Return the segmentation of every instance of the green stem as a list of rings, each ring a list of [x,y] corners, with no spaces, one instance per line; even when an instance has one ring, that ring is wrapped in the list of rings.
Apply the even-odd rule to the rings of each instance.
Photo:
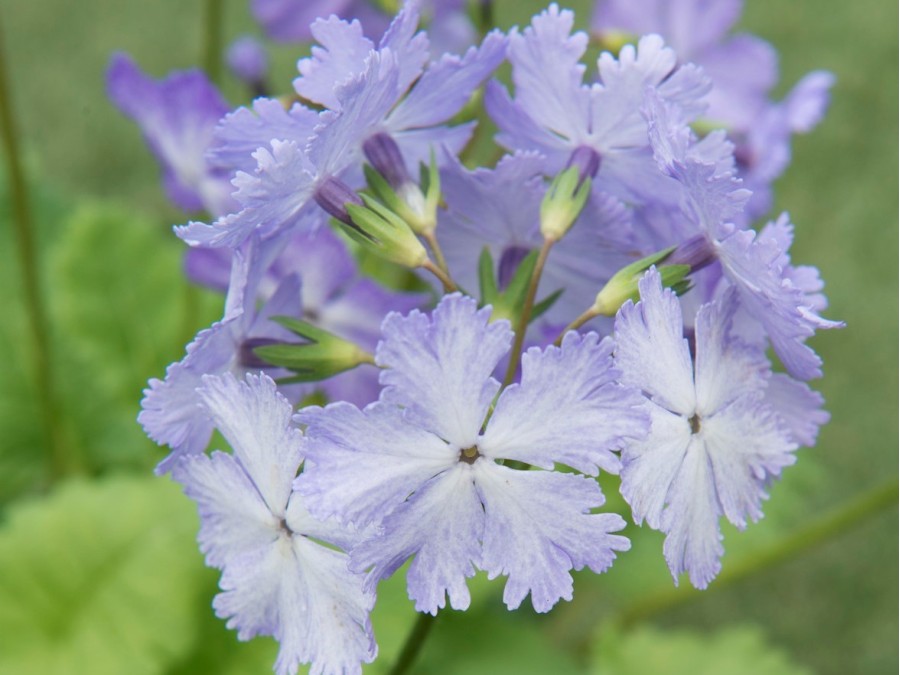
[[[589,321],[599,315],[592,306],[569,324],[563,329],[554,341],[555,346],[560,346],[564,337],[569,331],[576,330]]]
[[[445,257],[434,232],[429,232],[422,235],[432,252],[439,268],[449,276],[449,269]]]
[[[824,542],[837,537],[850,530],[860,522],[884,509],[896,506],[898,497],[898,482],[894,480],[867,493],[793,534],[725,568],[707,591],[699,591],[688,585],[667,588],[663,591],[649,594],[625,607],[614,619],[619,626],[627,627],[697,599],[713,591],[720,590],[749,577],[762,570],[785,562]],[[594,609],[602,605],[598,597],[582,597],[578,603],[571,605],[572,609],[558,617],[551,630],[561,641],[578,649],[586,649],[593,636],[593,629],[600,616]]]
[[[428,259],[420,266],[424,269],[432,273],[441,282],[446,293],[451,293],[459,290],[458,287],[452,279],[443,269],[439,267],[432,261]]]
[[[204,68],[211,81],[216,85],[220,84],[223,47],[223,0],[204,0],[204,23],[203,60]]]
[[[438,616],[423,613],[419,615],[403,646],[399,655],[388,675],[402,675],[408,672],[415,661]]]
[[[7,75],[6,54],[2,26],[0,24],[0,131],[5,153],[13,221],[21,269],[26,311],[42,420],[49,456],[51,479],[59,478],[71,471],[80,469],[80,460],[67,444],[54,382],[47,316],[40,281],[38,257],[33,234],[35,229],[30,206],[30,200],[22,166],[17,129],[11,98],[11,89]]]
[[[515,337],[509,363],[501,389],[505,389],[513,380],[521,360],[521,354],[537,291],[544,266],[555,240],[545,238],[541,248],[530,279],[524,305],[515,330]]]

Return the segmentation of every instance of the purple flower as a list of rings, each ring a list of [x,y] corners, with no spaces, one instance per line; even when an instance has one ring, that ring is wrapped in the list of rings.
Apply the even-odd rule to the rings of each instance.
[[[682,62],[691,62],[701,67],[714,84],[708,98],[709,108],[705,115],[714,125],[724,127],[735,144],[741,177],[754,194],[747,207],[749,217],[757,217],[767,213],[771,205],[771,183],[782,174],[790,160],[790,142],[793,134],[809,132],[820,121],[828,106],[830,89],[834,81],[834,76],[821,70],[806,75],[782,102],[774,103],[769,97],[779,78],[777,52],[770,44],[752,34],[728,34],[741,14],[743,3],[739,0],[688,0],[676,3],[667,3],[654,0],[603,0],[597,3],[591,30],[601,37],[621,31],[639,35],[653,32],[663,36]]]
[[[264,82],[268,69],[268,58],[264,47],[255,37],[248,35],[244,35],[235,40],[230,46],[226,54],[226,61],[231,71],[240,79],[252,87],[258,87]]]
[[[481,168],[469,172],[457,161],[449,161],[441,176],[441,183],[447,211],[442,214],[437,234],[454,278],[463,288],[477,289],[477,261],[483,248],[487,246],[499,268],[498,281],[501,289],[507,285],[516,267],[528,253],[540,249],[543,242],[539,221],[541,201],[547,189],[543,176],[544,158],[536,153],[519,153],[503,158],[493,170]],[[597,293],[617,270],[632,261],[627,252],[633,249],[630,215],[622,204],[610,196],[595,191],[574,227],[552,248],[542,275],[538,297],[543,297],[563,288],[563,293],[543,317],[546,322],[564,327],[593,303]]]
[[[292,490],[292,483],[302,461],[302,434],[291,425],[292,405],[278,393],[274,382],[266,376],[247,375],[243,382],[228,374],[221,377],[205,377],[198,395],[205,410],[235,452],[187,455],[176,464],[172,477],[183,485],[186,494],[197,502],[201,523],[198,539],[208,565],[222,570],[221,591],[212,602],[218,616],[245,641],[259,635],[271,635],[281,643],[274,669],[280,675],[294,674],[301,663],[312,663],[310,673],[361,673],[361,662],[372,662],[377,651],[368,615],[375,601],[374,594],[363,591],[363,578],[348,571],[348,556],[332,547],[347,549],[356,536],[332,523],[320,522],[311,517],[301,497]]]
[[[271,259],[272,247],[262,246],[254,240],[243,251],[235,251],[225,311],[222,320],[201,331],[187,347],[185,358],[168,366],[164,380],[151,379],[141,402],[142,410],[138,418],[148,436],[160,444],[168,445],[173,452],[157,466],[157,473],[166,473],[182,455],[202,453],[209,442],[214,423],[198,405],[197,390],[204,375],[231,373],[241,374],[267,367],[251,352],[254,346],[276,341],[293,341],[293,334],[269,319],[278,315],[298,316],[300,309],[300,280],[295,274],[284,278],[263,306],[257,309],[258,290],[261,278]]]
[[[551,176],[564,168],[573,152],[580,148],[589,148],[600,156],[601,162],[595,184],[625,201],[640,201],[648,197],[655,198],[665,181],[651,160],[647,135],[647,124],[640,112],[645,89],[652,88],[677,109],[681,123],[688,123],[705,109],[703,98],[709,88],[708,79],[693,65],[678,66],[675,53],[666,47],[658,35],[642,37],[636,49],[629,45],[622,49],[618,61],[605,52],[598,61],[599,81],[589,84],[582,83],[586,67],[579,62],[588,44],[588,36],[581,32],[571,33],[574,17],[571,11],[562,11],[554,4],[533,19],[531,25],[521,33],[513,32],[510,37],[509,59],[513,65],[514,101],[495,81],[489,84],[485,100],[489,112],[501,131],[497,138],[504,147],[517,150],[537,150],[549,158],[545,171]]]
[[[164,80],[157,82],[147,77],[127,55],[118,54],[113,57],[107,72],[108,94],[117,107],[139,125],[146,141],[162,166],[164,186],[171,201],[183,209],[193,211],[205,209],[215,214],[227,213],[233,205],[230,196],[232,190],[227,173],[209,166],[204,157],[210,144],[215,126],[229,108],[219,93],[202,72],[196,70],[172,73]]]
[[[391,313],[383,324],[384,338],[375,354],[385,388],[379,402],[360,410],[346,403],[302,410],[296,419],[308,427],[308,461],[295,489],[308,498],[313,514],[363,526],[377,526],[376,534],[351,550],[351,570],[370,570],[369,587],[391,574],[412,555],[407,588],[419,611],[436,613],[448,594],[451,607],[465,610],[470,600],[465,580],[479,567],[491,577],[509,575],[503,598],[510,609],[517,608],[530,591],[535,610],[547,611],[561,598],[572,598],[571,569],[589,568],[600,573],[612,563],[616,551],[628,549],[628,539],[610,534],[625,525],[619,515],[590,513],[605,500],[596,482],[582,475],[552,471],[557,461],[594,476],[600,468],[615,473],[620,465],[614,451],[646,431],[646,420],[636,406],[641,397],[616,382],[617,372],[611,368],[611,344],[594,334],[569,333],[560,348],[531,349],[523,355],[521,382],[504,390],[489,413],[500,386],[490,375],[508,350],[513,335],[506,320],[488,324],[491,307],[478,310],[473,300],[456,294],[445,297],[430,317],[415,311],[405,317]],[[522,462],[544,470],[522,471],[501,465],[504,460]]]
[[[800,274],[790,266],[787,248],[791,242],[786,214],[781,226],[766,236],[735,226],[749,195],[729,171],[720,174],[720,165],[709,163],[676,122],[672,122],[665,104],[648,91],[647,104],[651,118],[650,135],[654,153],[662,169],[676,180],[681,189],[680,207],[684,240],[702,265],[716,260],[721,266],[721,273],[736,288],[742,308],[761,326],[788,372],[794,377],[805,380],[821,376],[821,360],[805,342],[816,330],[842,327],[842,323],[823,319],[816,312],[824,306],[818,274],[809,268],[801,268]],[[668,262],[695,262],[681,259],[677,250]],[[691,227],[696,238],[688,238]]]
[[[797,444],[813,442],[818,425],[827,420],[827,414],[820,411],[821,398],[801,383],[771,376],[764,353],[731,337],[730,326],[736,307],[733,291],[714,304],[704,304],[696,315],[694,363],[684,334],[682,312],[675,294],[661,286],[659,274],[653,268],[639,281],[641,301],[635,305],[628,301],[616,317],[616,363],[622,372],[622,383],[643,390],[652,421],[651,432],[645,439],[627,445],[622,454],[622,493],[632,508],[635,519],[665,533],[664,555],[676,583],[680,574],[687,571],[694,586],[704,589],[720,570],[721,538],[718,521],[722,514],[739,529],[762,517],[761,502],[772,479],[779,476],[782,468],[794,463]]]

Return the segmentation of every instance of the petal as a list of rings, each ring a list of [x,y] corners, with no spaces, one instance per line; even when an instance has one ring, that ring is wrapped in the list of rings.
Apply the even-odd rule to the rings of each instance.
[[[761,501],[767,497],[766,486],[772,478],[780,475],[781,469],[794,463],[796,459],[793,453],[797,446],[780,424],[780,419],[757,396],[747,396],[702,421],[699,434],[704,442],[712,468],[718,500],[725,515],[737,528],[744,529],[748,518],[755,521],[762,517]]]
[[[310,57],[298,60],[297,67],[301,75],[293,81],[295,91],[301,96],[332,110],[338,110],[341,105],[335,95],[335,89],[346,80],[359,74],[365,68],[365,59],[374,48],[374,44],[364,36],[359,20],[345,21],[332,14],[329,18],[319,18],[310,24],[310,31],[318,44],[312,47]]]
[[[641,300],[637,305],[627,302],[620,308],[615,322],[616,365],[622,372],[621,380],[624,384],[635,387],[650,395],[654,402],[674,412],[689,416],[695,411],[695,400],[691,360],[687,343],[683,336],[683,319],[678,299],[671,290],[662,288],[658,272],[652,267],[639,282]]]
[[[219,586],[224,590],[213,601],[217,616],[227,619],[228,628],[237,629],[239,638],[245,640],[260,635],[271,635],[281,643],[274,670],[280,675],[294,674],[301,663],[312,663],[310,673],[361,672],[360,663],[373,661],[376,651],[368,616],[375,597],[362,591],[362,578],[349,572],[346,555],[325,548],[303,537],[280,536],[272,545],[228,563]]]
[[[629,444],[622,452],[621,493],[631,508],[635,522],[640,525],[645,519],[652,529],[660,529],[662,514],[672,485],[681,468],[685,453],[691,440],[691,426],[686,418],[649,402],[647,408],[651,417],[651,430],[646,439]]]
[[[211,457],[201,454],[184,456],[173,468],[172,478],[184,486],[185,494],[197,503],[200,519],[199,544],[209,566],[223,568],[230,559],[267,548],[278,538],[278,519],[265,504],[245,470],[233,456],[222,452],[214,452]]]
[[[293,141],[302,147],[313,133],[314,128],[318,121],[318,113],[296,102],[288,111],[278,99],[258,98],[252,102],[252,109],[241,107],[225,116],[216,128],[211,146],[206,155],[212,165],[234,172],[239,170],[249,173],[256,169],[257,164],[252,155],[258,148],[269,147],[272,140]]]
[[[819,428],[829,421],[831,415],[821,408],[825,401],[821,394],[809,388],[807,384],[797,381],[782,373],[776,373],[770,377],[766,391],[766,402],[780,418],[786,430],[790,432],[792,440],[800,446],[814,447]]]
[[[476,301],[456,293],[443,298],[430,318],[415,310],[405,317],[395,313],[388,315],[382,327],[384,338],[376,350],[376,364],[385,368],[380,377],[383,385],[382,400],[405,407],[405,416],[415,424],[434,433],[461,449],[474,445],[499,383],[490,376],[508,349],[513,335],[506,320],[489,323],[491,308],[478,309]]]
[[[435,614],[445,606],[447,597],[453,609],[466,610],[471,600],[465,579],[472,576],[480,556],[480,542],[484,525],[484,511],[474,485],[471,465],[457,463],[452,469],[432,479],[384,520],[382,533],[355,547],[351,553],[351,569],[362,571],[370,568],[368,588],[391,575],[411,556],[415,556],[407,574],[407,585],[410,598],[415,601],[415,610]]]
[[[445,54],[437,61],[431,64],[405,98],[389,116],[387,123],[392,129],[421,128],[440,124],[450,119],[468,102],[471,94],[498,66],[504,58],[506,46],[506,37],[498,31],[491,31],[479,47],[472,47],[461,57],[451,54]]]
[[[619,372],[613,367],[611,339],[601,340],[595,332],[581,335],[571,330],[564,338],[561,347],[531,348],[522,356],[522,379],[520,384],[510,386],[501,394],[487,428],[479,443],[482,453],[493,459],[513,459],[551,470],[555,462],[561,462],[590,475],[597,475],[597,467],[612,473],[619,473],[619,458],[614,454],[629,440],[643,437],[649,427],[640,392],[617,383]]]
[[[733,291],[714,303],[702,305],[697,313],[695,331],[696,342],[695,383],[697,400],[695,413],[702,418],[728,405],[736,399],[765,389],[769,370],[769,363],[763,351],[744,344],[729,336],[732,320],[738,305]]]
[[[575,16],[571,10],[560,11],[555,4],[531,20],[531,25],[520,34],[514,31],[510,36],[508,56],[513,66],[513,78],[516,88],[516,101],[536,123],[575,142],[589,130],[589,107],[588,92],[582,85],[585,66],[579,62],[588,44],[588,36],[583,32],[571,33]]]
[[[292,406],[277,390],[275,383],[265,373],[258,376],[248,374],[243,383],[229,373],[220,377],[209,376],[203,377],[203,386],[199,391],[203,403],[218,429],[233,448],[236,458],[244,468],[272,513],[280,516],[285,513],[293,479],[301,461],[301,432],[291,425]]]
[[[308,507],[319,518],[335,517],[342,522],[364,525],[379,522],[431,478],[453,466],[458,460],[459,451],[427,431],[406,422],[400,410],[390,405],[374,404],[361,411],[348,403],[340,402],[321,408],[312,407],[301,410],[296,418],[299,423],[307,425],[306,461],[303,472],[294,486],[307,500]]]
[[[689,572],[691,582],[696,588],[705,589],[721,568],[720,558],[724,551],[721,542],[722,537],[718,525],[719,509],[712,467],[703,442],[693,435],[677,475],[668,496],[668,507],[663,511],[660,529],[665,533],[664,554],[676,585],[681,572]]]
[[[605,571],[615,559],[615,551],[629,550],[630,544],[627,538],[610,534],[625,527],[625,521],[617,514],[591,514],[590,509],[603,504],[603,496],[595,480],[573,474],[536,471],[515,471],[486,460],[477,460],[473,466],[477,488],[484,505],[485,516],[483,557],[480,565],[492,579],[502,574],[509,577],[504,592],[504,602],[510,610],[517,608],[530,591],[534,609],[539,612],[549,611],[560,599],[571,600],[573,586],[570,570],[578,570],[586,566],[598,573]]]

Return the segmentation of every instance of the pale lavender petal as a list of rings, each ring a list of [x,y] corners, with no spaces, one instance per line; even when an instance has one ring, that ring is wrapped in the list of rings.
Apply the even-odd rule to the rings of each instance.
[[[459,451],[427,431],[406,423],[400,409],[382,404],[374,404],[361,411],[348,403],[338,402],[323,408],[312,407],[301,410],[295,420],[307,426],[304,469],[294,488],[307,499],[307,506],[317,518],[335,517],[342,522],[363,525],[379,522],[428,480],[454,466],[458,459]]]
[[[787,107],[790,126],[795,133],[806,133],[812,130],[821,120],[827,110],[830,100],[830,90],[836,81],[833,74],[827,71],[813,71],[802,78],[792,89],[782,104]]]
[[[465,579],[473,576],[481,554],[480,542],[484,526],[485,512],[475,488],[472,466],[458,462],[454,468],[436,477],[418,489],[414,495],[390,514],[383,523],[383,534],[372,538],[351,550],[351,569],[362,572],[370,569],[367,587],[372,588],[379,581],[390,576],[411,556],[415,556],[407,572],[407,589],[417,611],[435,614],[449,602],[453,609],[462,610],[469,609],[470,595]]]
[[[582,32],[571,33],[575,15],[569,10],[560,11],[558,6],[554,4],[535,18],[523,33],[513,32],[510,37],[508,55],[513,67],[513,80],[516,87],[516,102],[540,126],[551,130],[575,143],[588,131],[590,123],[588,91],[581,86],[586,67],[579,62],[588,44],[588,36]]]
[[[458,156],[470,141],[478,122],[472,121],[450,127],[446,126],[440,126],[424,128],[413,128],[392,130],[392,136],[400,149],[410,175],[417,176],[422,163],[428,167],[433,151],[439,166],[446,164],[446,155]]]
[[[266,549],[278,537],[279,520],[269,509],[257,491],[252,480],[238,460],[228,453],[215,451],[210,457],[203,454],[185,455],[173,468],[172,477],[184,487],[185,494],[197,503],[200,519],[199,544],[208,565],[221,568],[233,558],[251,551]]]
[[[738,305],[734,293],[730,292],[714,304],[706,304],[700,307],[695,320],[696,358],[695,364],[696,414],[703,418],[728,405],[738,398],[757,393],[765,389],[769,370],[769,363],[763,351],[744,344],[730,337],[731,322]]]
[[[820,393],[813,390],[806,384],[793,379],[784,374],[776,373],[769,379],[764,400],[780,418],[784,427],[790,434],[792,440],[800,446],[814,447],[820,427],[829,422],[830,414],[821,408],[825,401]]]
[[[704,445],[712,469],[718,502],[729,521],[740,529],[744,528],[748,519],[755,521],[762,517],[761,501],[767,497],[766,487],[773,477],[779,476],[783,467],[793,464],[796,460],[793,452],[797,447],[780,424],[780,419],[762,402],[762,396],[747,396],[703,419],[697,436]]]
[[[721,542],[722,536],[718,527],[719,510],[712,466],[703,443],[697,436],[692,436],[682,464],[668,495],[668,507],[663,511],[660,529],[665,532],[664,555],[676,585],[681,574],[689,571],[691,583],[698,588],[705,589],[721,569],[720,558],[724,551]]]
[[[188,210],[210,209],[218,213],[227,207],[230,190],[226,174],[215,172],[206,165],[205,154],[218,121],[230,108],[213,85],[200,70],[175,72],[158,82],[146,76],[128,56],[118,53],[112,59],[107,74],[107,87],[110,98],[127,115],[137,122],[149,146],[163,167],[165,184],[170,198],[177,205]]]
[[[651,417],[650,434],[644,439],[629,444],[622,452],[621,493],[631,508],[635,522],[640,525],[644,520],[654,529],[660,529],[663,510],[671,487],[680,469],[691,438],[691,427],[687,418],[648,402],[647,409]]]
[[[291,425],[292,405],[278,392],[274,381],[264,374],[257,375],[247,374],[245,381],[239,381],[229,372],[220,377],[205,376],[199,393],[202,401],[217,427],[233,449],[235,456],[244,468],[271,512],[283,516],[291,490],[291,483],[302,461],[301,448],[302,433]]]
[[[257,168],[257,162],[253,155],[259,148],[269,148],[272,140],[293,141],[302,147],[312,135],[315,127],[318,123],[318,113],[298,103],[293,104],[288,110],[278,99],[258,98],[252,104],[252,108],[241,107],[224,117],[216,128],[206,157],[211,164],[231,172],[242,171],[250,174]]]
[[[628,550],[631,544],[626,537],[610,534],[625,528],[625,522],[618,514],[592,514],[589,510],[603,504],[604,498],[596,482],[584,476],[543,471],[517,471],[483,460],[477,460],[473,466],[478,492],[484,504],[484,550],[480,565],[491,579],[504,574],[509,576],[504,592],[504,602],[510,610],[517,608],[529,592],[535,612],[547,612],[561,599],[571,600],[573,587],[570,571],[587,567],[597,573],[605,571],[615,559],[615,552]]]
[[[361,673],[360,662],[371,662],[377,653],[367,617],[375,597],[362,592],[360,576],[352,575],[347,569],[347,556],[323,547],[303,537],[282,534],[266,548],[250,551],[239,559],[231,560],[224,570],[220,585],[223,591],[212,601],[218,617],[226,619],[228,628],[237,629],[240,640],[247,640],[259,635],[272,635],[281,643],[274,670],[280,675],[294,674],[300,664],[311,663],[310,673]]]
[[[641,301],[636,305],[626,301],[617,314],[615,330],[616,348],[616,365],[622,372],[621,381],[625,384],[640,389],[657,404],[683,415],[692,415],[696,405],[691,359],[684,333],[683,321],[678,299],[670,289],[663,289],[658,272],[652,267],[639,282]]]
[[[254,17],[263,27],[270,38],[284,42],[300,42],[309,40],[312,36],[310,26],[319,17],[335,14],[341,15],[354,4],[353,0],[304,0],[300,2],[293,0],[252,0],[251,7]]]
[[[402,406],[407,419],[462,449],[474,445],[492,400],[501,385],[490,376],[500,360],[508,350],[513,336],[507,321],[490,322],[491,307],[478,310],[476,300],[456,294],[444,297],[430,317],[415,310],[405,317],[395,313],[388,315],[382,327],[384,338],[376,350],[375,362],[384,368],[380,379],[383,385],[382,400]]]
[[[365,67],[366,58],[374,48],[374,44],[364,36],[361,24],[356,19],[349,23],[333,15],[325,19],[320,17],[310,25],[311,34],[319,44],[312,47],[311,56],[299,60],[297,65],[300,75],[293,83],[295,91],[302,97],[333,110],[338,110],[341,105],[335,94],[335,88],[348,79],[359,75]]]
[[[723,123],[730,131],[740,133],[753,125],[759,118],[762,108],[769,105],[768,96],[770,91],[778,82],[778,53],[771,44],[753,35],[741,34],[707,50],[699,64],[714,83],[709,99],[708,117],[715,122]]]
[[[501,394],[486,430],[477,444],[483,455],[492,459],[513,459],[551,470],[557,461],[590,475],[597,475],[598,467],[610,473],[618,473],[620,466],[616,453],[627,441],[644,437],[649,427],[640,392],[618,383],[619,372],[613,367],[611,339],[601,340],[595,332],[581,335],[571,330],[565,337],[560,347],[550,346],[542,351],[535,346],[522,355],[522,378],[520,384],[510,386]]]
[[[548,157],[548,173],[552,174],[561,169],[571,151],[568,140],[560,135],[551,132],[541,126],[516,102],[511,99],[506,89],[496,81],[489,81],[485,89],[485,108],[500,131],[496,138],[497,143],[510,150],[534,150],[540,152]]]
[[[407,96],[388,117],[387,124],[390,128],[418,128],[432,126],[445,122],[458,112],[468,101],[471,94],[497,67],[504,58],[507,38],[498,31],[491,31],[479,47],[471,47],[463,57],[445,53],[440,60],[430,65]]]
[[[417,32],[420,16],[420,3],[416,0],[405,2],[384,33],[379,43],[379,51],[392,53],[397,58],[398,72],[398,97],[407,91],[421,74],[430,54],[430,45],[427,34],[423,31]]]
[[[230,276],[231,264],[231,251],[219,248],[214,249],[191,247],[185,251],[183,262],[185,276],[192,282],[223,293],[227,290]]]

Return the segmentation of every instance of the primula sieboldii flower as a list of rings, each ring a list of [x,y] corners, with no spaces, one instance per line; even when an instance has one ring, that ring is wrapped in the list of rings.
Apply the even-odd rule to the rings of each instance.
[[[547,157],[546,174],[553,175],[560,171],[577,148],[588,148],[599,155],[601,162],[595,185],[627,201],[657,199],[665,184],[650,156],[646,122],[640,112],[645,88],[653,88],[677,109],[682,123],[690,122],[706,108],[703,98],[709,88],[709,82],[699,69],[691,65],[678,66],[676,56],[656,34],[642,37],[637,47],[625,46],[616,60],[610,53],[603,53],[598,61],[599,80],[591,85],[583,83],[585,67],[579,62],[588,44],[588,35],[582,32],[571,33],[575,15],[554,5],[533,19],[531,25],[521,33],[512,32],[509,44],[509,59],[513,65],[514,99],[496,82],[490,82],[486,94],[486,107],[501,131],[496,140],[509,149],[538,150]]]
[[[488,416],[500,386],[490,375],[508,350],[513,336],[506,321],[488,323],[492,308],[477,309],[475,301],[455,294],[444,298],[430,317],[415,311],[405,317],[395,313],[386,317],[375,361],[382,366],[382,399],[362,410],[345,403],[301,410],[296,419],[308,427],[307,465],[295,488],[308,499],[313,514],[361,526],[377,526],[377,533],[351,550],[352,570],[369,570],[369,587],[393,573],[408,557],[414,557],[407,576],[409,593],[419,611],[435,613],[446,604],[445,593],[453,608],[465,609],[471,601],[465,580],[479,567],[493,577],[509,575],[503,598],[510,609],[518,607],[529,591],[536,611],[547,611],[561,598],[572,599],[571,570],[586,566],[599,573],[611,565],[616,552],[630,547],[627,538],[611,534],[625,525],[619,515],[590,513],[605,502],[596,481],[581,475],[552,471],[557,461],[593,476],[601,469],[617,473],[620,464],[614,450],[646,433],[647,423],[637,393],[615,382],[618,374],[611,366],[611,343],[593,334],[568,333],[561,346],[527,350],[522,359],[522,381],[503,390]],[[503,460],[522,462],[545,470],[517,471],[499,463]]]
[[[107,73],[107,88],[110,97],[117,107],[139,125],[148,144],[163,168],[163,180],[168,196],[177,206],[190,211],[205,209],[215,214],[226,213],[233,207],[228,173],[211,166],[206,162],[205,154],[211,142],[214,128],[229,108],[215,87],[201,71],[174,72],[159,83],[146,76],[127,55],[118,54],[113,57]]]
[[[173,469],[173,478],[183,485],[186,494],[197,502],[201,522],[198,540],[209,565],[222,570],[221,591],[215,598],[212,606],[243,641],[262,634],[275,637],[281,643],[274,670],[281,675],[295,673],[300,664],[311,663],[310,673],[361,673],[361,662],[372,662],[377,651],[368,615],[374,603],[374,594],[363,590],[363,578],[348,571],[348,555],[333,548],[348,549],[357,536],[333,523],[324,523],[313,518],[291,485],[302,461],[302,434],[291,425],[292,407],[266,375],[247,375],[243,382],[228,374],[221,377],[205,376],[198,395],[211,420],[235,451],[183,456]]]
[[[664,554],[676,583],[680,574],[687,571],[694,586],[704,589],[719,571],[722,548],[718,521],[721,514],[740,529],[762,517],[761,504],[770,481],[795,460],[794,449],[814,440],[818,425],[828,420],[827,414],[819,410],[822,399],[803,384],[782,376],[771,376],[764,352],[730,336],[731,320],[737,307],[733,292],[698,310],[695,328],[695,357],[692,361],[678,299],[671,290],[662,288],[659,275],[653,267],[639,282],[641,299],[636,305],[628,301],[616,317],[616,365],[621,369],[623,383],[643,390],[652,421],[650,435],[629,445],[622,452],[622,493],[632,508],[636,522],[644,522],[666,534]]]
[[[300,280],[296,274],[284,278],[262,307],[257,308],[258,290],[261,278],[270,263],[273,249],[253,241],[241,251],[235,251],[224,315],[220,321],[201,331],[187,347],[185,358],[168,366],[164,380],[151,379],[141,404],[142,410],[138,418],[148,436],[160,444],[168,445],[174,451],[157,466],[157,473],[168,472],[181,455],[201,453],[207,447],[213,428],[212,420],[198,406],[197,390],[204,375],[231,372],[241,374],[267,366],[252,353],[252,345],[280,341],[292,341],[292,334],[269,319],[277,315],[297,316],[300,312]]]
[[[682,127],[672,122],[665,103],[648,90],[646,105],[651,119],[650,136],[655,156],[661,168],[681,185],[680,209],[684,219],[684,226],[696,228],[691,252],[705,264],[713,260],[719,261],[723,275],[737,290],[742,308],[761,326],[788,372],[794,377],[805,380],[821,376],[821,360],[805,342],[816,330],[840,327],[842,323],[823,319],[815,312],[824,305],[818,274],[809,268],[799,268],[799,272],[790,266],[786,247],[791,244],[790,228],[785,214],[779,226],[763,236],[735,224],[750,194],[730,172],[719,173],[719,165],[706,162],[697,152]]]
[[[479,168],[469,172],[457,161],[449,161],[441,175],[441,183],[447,210],[442,212],[437,234],[454,278],[464,288],[475,289],[478,285],[477,263],[483,247],[487,247],[498,267],[498,284],[501,289],[508,284],[517,266],[528,253],[540,249],[544,240],[540,230],[540,205],[548,186],[543,177],[544,158],[536,153],[517,153],[503,158],[494,169]],[[618,200],[599,192],[594,192],[573,228],[555,245],[546,262],[539,287],[539,296],[543,297],[563,288],[563,293],[542,318],[551,325],[564,326],[592,304],[597,293],[617,270],[632,261],[629,252],[633,250],[630,214]]]
[[[651,0],[598,0],[592,23],[592,32],[603,41],[605,37],[625,33],[636,35],[656,33],[662,36],[682,61],[699,65],[714,83],[708,97],[709,107],[705,115],[712,125],[725,128],[736,145],[740,176],[754,193],[747,206],[749,217],[757,217],[767,212],[771,205],[771,183],[782,174],[790,159],[790,142],[792,134],[808,132],[818,124],[827,108],[834,77],[826,71],[815,71],[804,77],[781,102],[775,103],[769,97],[779,78],[777,53],[770,44],[756,36],[744,33],[734,35],[729,32],[740,16],[743,4],[740,0],[720,0],[712,3],[701,0],[690,0],[674,3]]]
[[[243,209],[210,225],[196,222],[175,229],[179,236],[193,246],[238,246],[254,232],[266,239],[286,229],[316,229],[322,218],[317,204],[331,199],[325,195],[331,181],[338,178],[352,186],[361,186],[363,143],[380,132],[392,135],[414,175],[420,162],[427,162],[434,146],[444,145],[452,152],[459,152],[471,136],[472,124],[449,127],[444,124],[464,106],[473,90],[501,63],[505,52],[506,38],[496,31],[488,35],[479,48],[472,47],[463,57],[446,55],[426,69],[428,40],[423,33],[415,33],[419,18],[414,5],[405,6],[387,31],[378,50],[362,35],[358,22],[349,23],[333,18],[316,22],[317,35],[327,45],[299,64],[303,74],[294,84],[300,94],[329,108],[316,115],[315,126],[309,134],[310,112],[296,106],[286,115],[275,110],[272,103],[259,104],[255,118],[248,112],[238,114],[220,131],[213,157],[227,164],[247,167],[241,158],[251,143],[270,138],[251,154],[256,163],[253,172],[239,171],[234,179],[235,199]]]

